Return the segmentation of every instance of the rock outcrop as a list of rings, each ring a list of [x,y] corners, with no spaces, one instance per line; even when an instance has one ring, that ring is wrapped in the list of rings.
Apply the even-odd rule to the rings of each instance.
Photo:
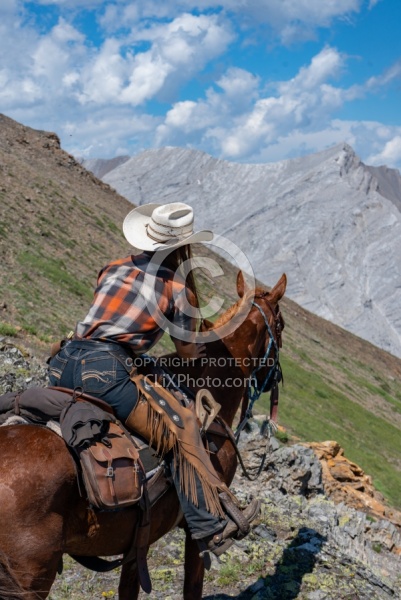
[[[383,495],[374,488],[371,477],[365,473],[359,466],[347,459],[344,455],[344,451],[336,441],[327,441],[322,443],[308,443],[303,445],[312,449],[319,460],[321,465],[325,493],[336,503],[343,503],[357,510],[362,511],[375,518],[384,518],[401,528],[401,513],[386,505]]]

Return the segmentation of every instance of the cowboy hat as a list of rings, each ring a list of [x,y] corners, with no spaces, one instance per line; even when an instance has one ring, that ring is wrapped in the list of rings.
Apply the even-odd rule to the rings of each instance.
[[[193,233],[193,225],[194,217],[192,207],[184,203],[176,202],[162,205],[164,204],[151,203],[139,206],[128,213],[123,222],[123,232],[127,240],[135,249],[143,251],[154,251],[164,249],[171,249],[191,243],[213,240],[213,232],[206,230]]]

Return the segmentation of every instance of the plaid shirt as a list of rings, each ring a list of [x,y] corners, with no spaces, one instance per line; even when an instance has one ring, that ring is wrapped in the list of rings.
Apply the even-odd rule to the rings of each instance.
[[[129,345],[135,354],[140,354],[150,349],[162,336],[170,322],[188,331],[195,331],[197,320],[184,312],[189,305],[188,298],[192,303],[193,295],[182,280],[174,279],[174,272],[162,266],[152,272],[151,255],[145,253],[114,261],[102,269],[99,274],[92,304],[85,319],[77,324],[74,338],[112,341]],[[155,310],[162,311],[157,320],[155,318]],[[164,316],[166,321],[160,325],[160,318]],[[146,270],[150,274],[145,277]]]

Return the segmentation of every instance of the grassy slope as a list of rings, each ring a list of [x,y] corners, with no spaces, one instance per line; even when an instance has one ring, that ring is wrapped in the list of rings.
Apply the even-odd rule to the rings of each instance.
[[[285,308],[287,324],[282,364],[285,376],[285,382],[281,392],[279,413],[281,423],[289,428],[291,433],[302,439],[320,441],[331,439],[338,441],[345,449],[346,456],[358,464],[373,477],[376,488],[384,494],[394,506],[401,507],[401,393],[399,382],[401,378],[400,361],[340,329],[301,310],[292,303],[287,301]],[[264,396],[258,405],[260,410],[268,406],[268,398]]]
[[[2,266],[0,273],[0,333],[15,334],[20,343],[31,348],[40,356],[46,357],[50,340],[60,338],[84,315],[90,301],[97,272],[109,259],[130,252],[121,232],[122,219],[132,206],[85,170],[59,148],[53,136],[42,132],[37,132],[0,117],[0,258]],[[293,435],[305,440],[316,441],[335,439],[345,448],[345,454],[371,475],[376,486],[394,506],[401,508],[401,361],[329,323],[305,311],[289,300],[283,300],[282,309],[286,321],[282,359],[285,381],[280,400],[279,413],[280,421]],[[215,294],[225,297],[225,307],[236,299],[235,288],[236,269],[219,258],[225,274],[211,282],[205,274],[199,273],[199,286],[205,301]],[[260,412],[266,408],[269,399],[263,398],[256,409]],[[164,337],[158,352],[172,348]]]
[[[68,331],[74,324],[77,317],[83,313],[91,300],[97,272],[110,258],[130,252],[121,232],[121,221],[132,205],[83,169],[74,159],[59,148],[57,139],[51,134],[31,130],[0,116],[0,259],[1,263],[0,280],[1,299],[0,321],[22,328],[26,332],[45,342]]]

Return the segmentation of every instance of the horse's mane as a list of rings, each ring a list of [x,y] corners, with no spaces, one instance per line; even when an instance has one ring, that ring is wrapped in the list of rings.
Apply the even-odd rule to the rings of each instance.
[[[248,305],[249,301],[255,297],[262,294],[266,294],[266,290],[262,288],[256,288],[255,290],[251,290],[247,292],[240,298],[221,315],[218,318],[215,322],[210,325],[209,329],[213,330],[215,328],[224,326],[228,322],[244,308]]]
[[[221,315],[218,318],[211,326],[210,329],[214,329],[221,326],[225,325],[227,322],[231,320],[234,315],[238,312],[240,304],[243,302],[243,298],[239,298],[236,303],[231,306]]]

